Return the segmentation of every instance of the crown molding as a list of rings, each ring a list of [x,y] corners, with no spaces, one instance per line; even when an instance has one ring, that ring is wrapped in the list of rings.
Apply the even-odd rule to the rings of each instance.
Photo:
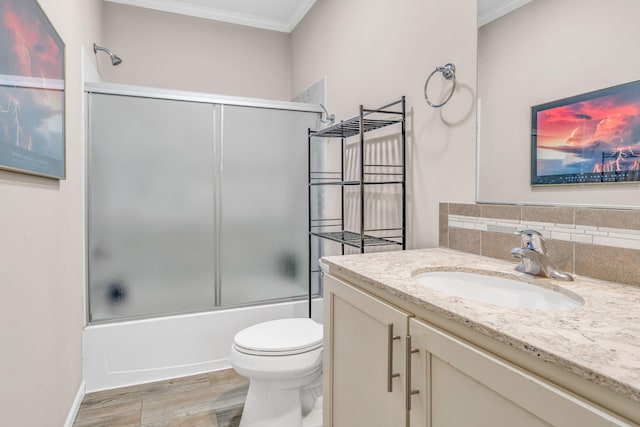
[[[478,27],[485,25],[494,20],[504,15],[509,13],[518,8],[523,6],[533,0],[511,0],[504,2],[498,6],[491,9],[483,13],[478,16]]]
[[[290,18],[287,23],[288,33],[294,30],[295,28],[306,15],[313,5],[315,4],[316,0],[303,0],[300,4],[296,10],[292,13]]]
[[[274,31],[289,33],[293,30],[317,0],[304,0],[286,22],[281,20],[272,19],[257,15],[245,14],[217,8],[200,6],[169,0],[105,0],[116,3],[190,16],[242,25]]]

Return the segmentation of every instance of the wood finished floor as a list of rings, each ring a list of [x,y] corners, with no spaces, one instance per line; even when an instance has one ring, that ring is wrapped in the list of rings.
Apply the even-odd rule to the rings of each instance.
[[[77,427],[238,427],[249,384],[248,379],[239,375],[232,369],[228,369],[204,374],[86,394],[72,426]]]

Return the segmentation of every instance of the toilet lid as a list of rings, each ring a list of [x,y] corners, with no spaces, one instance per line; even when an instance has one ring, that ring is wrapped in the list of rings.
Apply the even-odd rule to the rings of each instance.
[[[295,318],[270,321],[257,324],[247,328],[237,333],[234,338],[234,345],[239,351],[254,354],[278,355],[295,354],[314,350],[322,346],[323,334],[323,326],[311,319],[305,318]]]

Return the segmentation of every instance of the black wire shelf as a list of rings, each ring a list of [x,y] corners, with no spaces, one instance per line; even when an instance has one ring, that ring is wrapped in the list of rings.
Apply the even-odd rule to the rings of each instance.
[[[310,235],[330,240],[357,248],[361,248],[364,238],[364,246],[372,246],[395,245],[401,246],[404,244],[400,241],[394,241],[393,238],[402,239],[403,236],[379,237],[364,234],[362,240],[361,234],[348,231],[337,231],[333,232],[309,232]]]
[[[378,129],[388,126],[400,123],[404,123],[405,116],[404,107],[404,97],[399,100],[376,109],[365,109],[361,106],[361,114],[336,124],[327,128],[308,133],[310,137],[339,138],[347,138]],[[389,107],[393,107],[401,104],[402,111],[397,111],[386,109]]]
[[[310,137],[341,138],[347,138],[360,134],[361,128],[361,118],[358,116],[342,121],[335,125],[321,130],[310,132]],[[364,133],[371,131],[395,124],[402,123],[403,119],[374,119],[362,118],[362,125]]]
[[[376,109],[367,109],[360,105],[359,115],[343,121],[327,128],[314,131],[308,129],[308,179],[309,273],[309,314],[311,318],[311,294],[313,280],[317,279],[318,286],[322,288],[322,270],[317,268],[313,257],[322,258],[325,248],[319,241],[326,240],[335,242],[341,245],[341,253],[345,254],[345,247],[352,247],[365,254],[365,247],[381,247],[380,250],[406,249],[406,132],[405,125],[406,115],[405,96],[399,99]],[[381,228],[373,229],[361,228],[359,232],[345,231],[345,210],[346,198],[359,192],[359,221],[360,227],[367,223],[366,201],[372,192],[364,188],[368,186],[383,186],[385,185],[397,185],[392,191],[394,195],[401,195],[401,225],[395,221],[389,225],[396,228],[383,228],[385,220],[380,224]],[[322,138],[329,139],[333,138],[340,139],[341,147],[339,169],[333,164],[325,171],[312,170],[311,144],[314,138],[321,142]],[[337,215],[337,218],[312,218],[312,199],[323,186],[339,187],[340,199],[336,206],[332,206],[331,215]],[[377,156],[375,152],[367,150],[367,143],[379,140],[375,136],[365,137],[365,133],[393,125],[398,125],[397,131],[378,134],[400,145],[400,159],[396,155],[385,157]],[[357,136],[359,140],[358,147],[353,146],[358,152],[358,163],[346,163],[347,139]],[[321,214],[321,204],[315,214]],[[347,187],[356,191],[346,191]],[[387,249],[381,246],[396,247]],[[333,212],[340,208],[340,213]]]
[[[403,184],[403,181],[367,181],[363,182],[357,181],[325,181],[321,182],[313,182],[309,183],[309,186],[328,186],[332,185],[343,186],[349,186],[370,185],[378,185],[399,184]]]

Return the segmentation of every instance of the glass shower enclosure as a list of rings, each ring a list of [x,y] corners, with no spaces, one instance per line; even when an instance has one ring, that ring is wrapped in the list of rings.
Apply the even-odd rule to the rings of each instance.
[[[89,322],[100,322],[212,310],[229,307],[299,299],[308,297],[306,143],[307,128],[318,128],[318,108],[313,105],[212,97],[101,89],[97,87],[87,90],[88,120],[88,179],[87,190],[88,222],[88,290]]]

